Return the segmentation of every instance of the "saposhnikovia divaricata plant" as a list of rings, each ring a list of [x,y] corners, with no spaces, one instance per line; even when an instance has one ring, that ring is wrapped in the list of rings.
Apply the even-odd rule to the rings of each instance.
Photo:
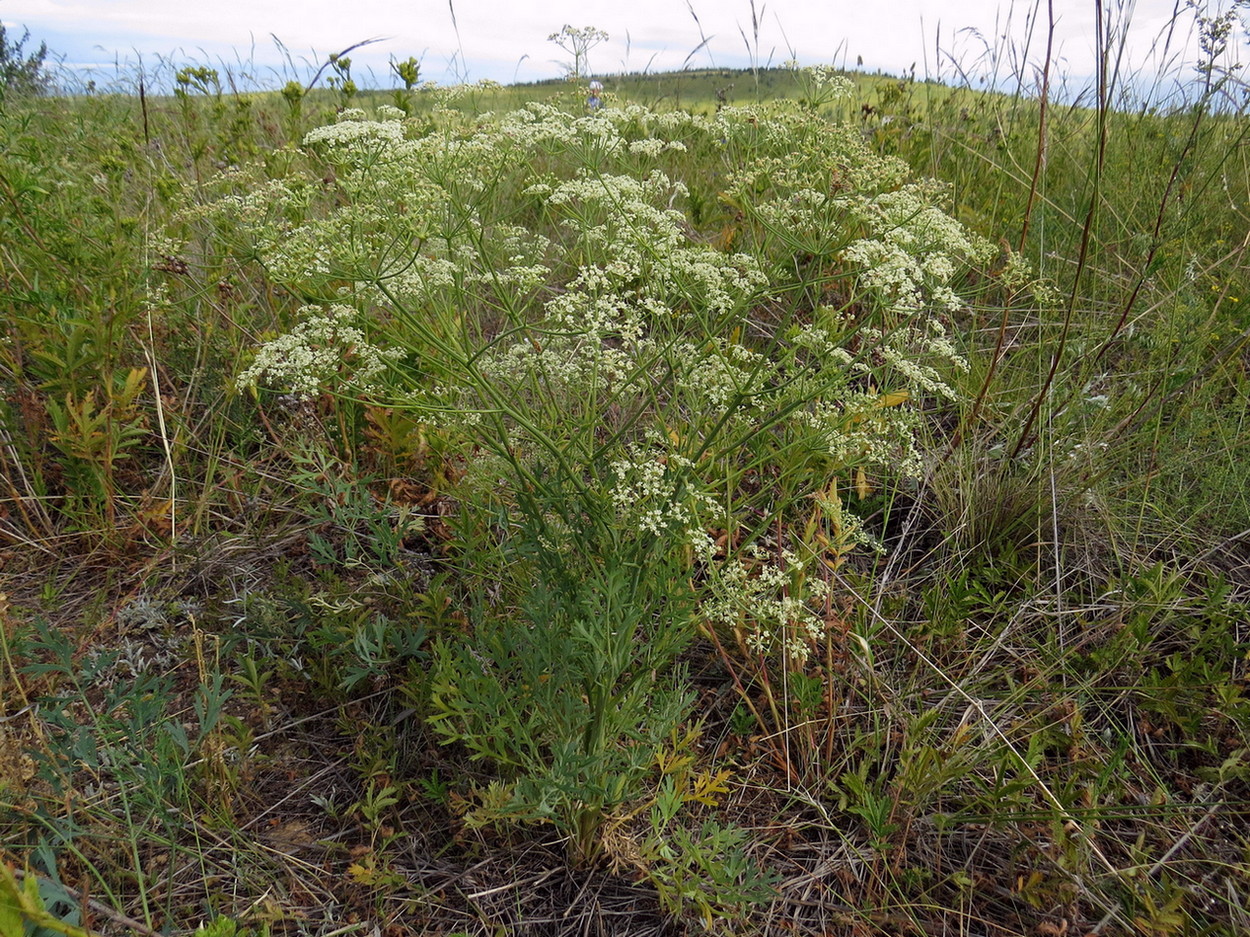
[[[556,822],[583,854],[594,850],[599,818],[639,794],[658,744],[686,714],[687,698],[672,662],[699,627],[730,635],[761,665],[801,669],[823,627],[821,577],[793,572],[826,558],[792,554],[775,531],[835,478],[866,468],[895,479],[921,470],[914,436],[920,399],[953,396],[946,375],[965,365],[947,337],[943,316],[959,306],[952,277],[986,250],[941,209],[935,187],[910,180],[901,162],[870,153],[854,128],[828,122],[812,109],[783,103],[723,109],[713,118],[627,105],[580,117],[541,103],[500,115],[465,115],[449,98],[420,120],[383,105],[372,118],[356,109],[305,136],[307,168],[223,175],[218,197],[183,213],[188,230],[228,232],[237,253],[260,261],[268,278],[302,297],[290,332],[261,345],[239,386],[363,398],[411,413],[463,443],[462,525],[494,531],[491,552],[475,558],[476,577],[496,585],[472,610],[477,634],[438,647],[433,726],[497,767],[502,779],[483,815]],[[698,177],[691,153],[715,156],[722,178]],[[839,513],[834,482],[822,522],[856,531]],[[785,573],[762,558],[788,556]]]

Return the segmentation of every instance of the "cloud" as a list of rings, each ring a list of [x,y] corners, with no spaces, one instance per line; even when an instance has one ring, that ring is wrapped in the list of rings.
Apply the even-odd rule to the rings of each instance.
[[[258,69],[285,65],[269,37],[275,34],[296,57],[315,61],[358,40],[383,36],[386,41],[353,54],[361,72],[385,76],[388,58],[422,57],[426,77],[442,80],[488,77],[504,81],[557,77],[568,55],[546,40],[565,23],[607,29],[612,39],[591,51],[591,65],[597,71],[678,69],[706,35],[714,39],[694,56],[692,64],[744,65],[748,59],[743,33],[753,42],[750,3],[691,0],[699,23],[671,0],[633,0],[629,3],[557,0],[420,0],[400,5],[387,0],[224,0],[156,4],[149,0],[4,0],[4,23],[29,26],[33,36],[74,61],[190,54],[202,60],[246,63]],[[861,55],[866,68],[900,72],[917,63],[918,70],[953,72],[952,62],[968,68],[997,51],[1001,65],[1008,47],[1023,48],[1028,14],[1039,8],[985,0],[893,0],[889,3],[854,0],[773,0],[759,5],[759,55],[776,63],[794,53],[804,62],[830,61],[853,66]],[[1092,73],[1092,5],[1085,0],[1056,0],[1059,19],[1056,40],[1072,73]],[[1133,55],[1142,60],[1171,17],[1174,0],[1137,0]],[[1032,48],[1039,57],[1044,46],[1035,28]],[[933,47],[940,34],[943,53]]]

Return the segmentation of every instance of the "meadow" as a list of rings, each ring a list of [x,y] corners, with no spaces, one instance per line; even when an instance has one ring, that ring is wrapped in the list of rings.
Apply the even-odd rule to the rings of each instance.
[[[801,67],[605,77],[604,107],[588,111],[584,84],[423,86],[412,61],[389,92],[357,89],[346,57],[326,62],[323,80],[247,92],[204,63],[171,67],[173,94],[90,91],[0,98],[0,937],[161,934],[227,937],[441,934],[1234,935],[1250,932],[1250,276],[1250,147],[1241,74],[1219,68],[1234,19],[1201,20],[1207,60],[1169,91],[1127,85],[1107,52],[1095,85],[1076,93],[1031,72],[994,89]]]

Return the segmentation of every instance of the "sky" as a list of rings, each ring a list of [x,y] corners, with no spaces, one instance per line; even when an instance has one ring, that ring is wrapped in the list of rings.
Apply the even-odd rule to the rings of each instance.
[[[605,30],[611,38],[589,50],[592,73],[781,64],[792,57],[804,64],[828,63],[904,75],[914,64],[917,77],[956,81],[961,74],[1012,74],[1015,64],[1006,50],[1039,64],[1044,55],[1047,0],[770,0],[623,0],[617,2],[537,0],[215,0],[0,0],[0,18],[14,39],[28,28],[33,42],[44,41],[70,73],[92,76],[100,87],[123,86],[143,69],[150,85],[171,79],[169,65],[202,64],[233,72],[241,85],[275,87],[294,77],[306,81],[327,56],[362,40],[379,40],[351,53],[353,76],[361,86],[392,86],[388,62],[418,57],[422,79],[446,83],[487,78],[506,83],[562,76],[573,57],[547,38],[566,24]],[[1193,14],[1185,11],[1186,0],[1101,0],[1118,24],[1127,24],[1128,51],[1133,69],[1157,69],[1165,53],[1175,63],[1194,59]],[[1058,74],[1079,82],[1094,72],[1095,0],[1052,0],[1056,23],[1054,43]],[[1221,0],[1201,0],[1215,10]]]

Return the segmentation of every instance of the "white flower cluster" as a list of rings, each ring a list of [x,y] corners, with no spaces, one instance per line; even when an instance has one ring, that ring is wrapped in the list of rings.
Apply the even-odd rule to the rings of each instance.
[[[826,363],[844,367],[849,371],[853,370],[868,371],[868,366],[861,362],[857,362],[846,348],[832,337],[828,328],[820,325],[806,324],[796,329],[790,340],[793,346],[800,349],[806,349],[815,354],[817,359]]]
[[[829,64],[819,64],[805,69],[808,78],[814,88],[818,89],[826,96],[824,100],[832,100],[849,97],[854,91],[854,84],[851,79],[843,75],[838,74],[834,66]]]
[[[547,198],[547,205],[565,208],[564,225],[577,232],[579,236],[605,249],[628,251],[637,254],[649,253],[649,245],[656,241],[655,251],[679,246],[683,239],[681,226],[685,219],[681,212],[670,207],[659,208],[654,202],[662,201],[671,202],[688,193],[685,186],[657,170],[642,178],[627,175],[584,172],[555,188]]]
[[[212,185],[227,190],[215,200],[181,209],[174,220],[179,224],[209,222],[219,226],[234,227],[235,233],[251,247],[280,239],[289,228],[287,217],[293,213],[304,213],[316,198],[312,186],[301,178],[284,178],[269,180],[257,180],[247,173],[226,171],[213,180]],[[181,253],[181,246],[174,247],[175,242],[167,241],[166,253],[173,255]],[[235,188],[244,188],[243,192],[235,192]]]
[[[922,318],[919,323],[909,327],[901,327],[888,332],[872,327],[863,327],[859,334],[864,341],[869,342],[881,359],[888,367],[882,370],[891,377],[891,384],[953,400],[959,396],[943,379],[937,368],[927,361],[937,361],[947,371],[968,372],[969,366],[966,360],[952,344],[940,322],[932,318]]]
[[[305,135],[303,144],[310,147],[325,146],[335,159],[344,161],[360,154],[383,151],[404,140],[403,126],[393,121],[369,121],[362,110],[354,113],[344,112],[348,119],[341,119],[336,123],[314,128]]]
[[[486,262],[478,255],[470,256],[466,248],[457,249],[456,256],[465,283],[479,284],[485,291],[500,291],[523,294],[538,290],[549,281],[552,271],[545,258],[553,248],[549,239],[522,226],[502,224],[483,232],[483,242],[489,246],[491,260]]]
[[[698,526],[697,508],[715,509],[717,503],[708,496],[691,491],[693,463],[673,451],[660,452],[631,443],[625,455],[610,464],[616,479],[610,494],[619,522],[627,528],[660,535],[670,530],[682,531],[684,536],[706,536]]]
[[[382,283],[361,282],[355,283],[355,294],[361,301],[378,306],[387,306],[393,298],[408,308],[417,309],[437,301],[439,297],[453,294],[454,288],[461,271],[453,261],[436,255],[434,251],[429,251],[407,256],[402,264],[396,263],[394,269],[387,271],[380,279]]]
[[[805,560],[789,550],[781,552],[780,563],[760,546],[747,549],[746,560],[733,559],[711,569],[710,581],[711,597],[702,605],[701,612],[708,622],[728,630],[745,632],[746,647],[758,654],[781,653],[790,661],[800,664],[808,658],[813,648],[825,635],[829,625],[811,609],[814,604],[824,602],[829,588],[823,578],[803,575],[809,564],[820,560]]]
[[[1032,263],[1020,253],[1009,248],[1006,253],[1005,264],[999,275],[999,279],[1005,289],[1014,292],[1026,290],[1032,294],[1037,304],[1044,307],[1057,305],[1063,299],[1052,284],[1036,276]],[[1186,275],[1192,280],[1192,270],[1187,266]]]
[[[370,343],[362,330],[357,327],[358,311],[342,304],[327,307],[306,306],[297,311],[301,319],[292,331],[270,341],[260,347],[251,366],[238,376],[238,388],[253,388],[263,383],[280,386],[298,396],[313,396],[325,390],[349,383],[358,391],[369,392],[374,380],[393,362],[404,355],[401,350],[380,348]]]
[[[679,111],[656,112],[637,104],[627,103],[571,119],[568,113],[550,104],[533,102],[500,118],[499,129],[501,135],[526,147],[551,152],[574,148],[586,155],[602,157],[624,151],[653,156],[668,152],[684,152],[686,143],[678,138],[681,134],[707,131],[711,125],[707,118]]]
[[[643,535],[684,536],[708,562],[707,539],[695,517],[711,505],[698,494],[714,461],[733,462],[734,451],[690,467],[655,427],[676,415],[690,424],[689,435],[727,433],[751,442],[753,460],[809,458],[820,471],[875,465],[900,473],[918,472],[917,411],[904,401],[922,394],[950,397],[949,371],[964,365],[935,314],[958,307],[950,282],[984,247],[943,211],[935,188],[908,182],[907,166],[869,151],[856,128],[837,125],[794,103],[722,108],[714,119],[624,104],[577,116],[546,103],[495,116],[452,107],[479,87],[441,95],[428,123],[405,120],[399,109],[345,112],[337,123],[310,131],[278,181],[223,179],[219,202],[186,215],[224,220],[273,278],[303,295],[340,297],[341,305],[305,307],[295,329],[261,347],[239,386],[272,383],[306,395],[326,388],[367,394],[397,353],[367,341],[368,323],[385,328],[388,342],[416,350],[425,386],[400,389],[435,422],[470,433],[507,433],[508,453],[534,450],[554,413],[562,423],[547,436],[565,440],[584,430],[614,441],[606,485],[622,523]],[[758,557],[722,579],[738,580],[737,617],[750,597],[761,646],[818,623],[786,589],[798,559],[779,569]],[[724,176],[713,180],[692,174],[685,151],[718,152]],[[841,94],[848,84],[827,68],[807,76],[820,93]],[[534,419],[505,419],[505,398]],[[840,319],[818,304],[846,307]]]
[[[376,113],[379,120],[387,122],[397,122],[406,119],[407,115],[403,109],[391,105],[383,104],[376,107]]]
[[[501,347],[481,356],[477,365],[483,375],[513,389],[514,395],[521,396],[532,390],[548,394],[558,391],[570,394],[569,413],[576,412],[584,405],[619,394],[626,385],[640,384],[637,357],[640,348],[620,349],[586,336],[553,335],[543,343],[518,342]]]
[[[470,99],[483,93],[491,93],[499,91],[503,86],[498,82],[490,79],[481,79],[476,82],[451,85],[436,85],[430,82],[423,85],[423,90],[427,90],[435,99],[438,106],[448,108],[466,99]]]
[[[686,145],[680,141],[666,141],[652,137],[633,141],[628,144],[629,153],[655,158],[666,152],[686,152]]]
[[[784,106],[723,109],[718,117],[727,149],[733,153],[736,166],[727,179],[735,202],[764,226],[776,240],[818,256],[834,254],[857,269],[861,286],[872,292],[887,309],[904,314],[931,308],[949,311],[963,306],[949,284],[963,263],[987,260],[994,247],[974,236],[937,206],[939,192],[930,184],[907,182],[908,169],[901,161],[872,153],[852,127],[814,121]],[[823,83],[843,81],[827,71],[811,74],[811,80]]]
[[[571,286],[592,290],[633,290],[639,297],[654,299],[671,307],[696,306],[714,313],[726,312],[763,291],[768,281],[755,258],[744,253],[730,255],[690,242],[686,217],[672,204],[688,194],[684,185],[673,181],[657,170],[642,178],[620,175],[584,174],[553,189],[546,199],[549,207],[562,211],[562,224],[575,234],[583,262]]]
[[[871,236],[851,243],[842,254],[845,259],[859,266],[861,283],[875,290],[890,309],[905,313],[918,311],[929,302],[949,312],[963,307],[963,302],[950,288],[949,284],[959,264],[971,260],[988,260],[994,251],[993,244],[972,235],[960,224],[933,204],[934,193],[926,185],[913,184],[860,201],[857,209]]]
[[[918,416],[915,410],[904,406],[888,406],[889,399],[875,394],[847,392],[837,400],[824,399],[813,402],[810,407],[796,412],[792,419],[794,423],[815,433],[817,441],[833,464],[845,466],[863,466],[872,465],[886,467],[904,477],[919,477],[923,467],[915,439]]]
[[[759,354],[739,344],[717,339],[706,342],[701,348],[686,342],[678,346],[674,359],[684,364],[676,379],[679,388],[687,392],[692,403],[705,413],[720,413],[730,406],[741,409],[741,401],[748,399],[770,379],[776,377],[778,371]]]

